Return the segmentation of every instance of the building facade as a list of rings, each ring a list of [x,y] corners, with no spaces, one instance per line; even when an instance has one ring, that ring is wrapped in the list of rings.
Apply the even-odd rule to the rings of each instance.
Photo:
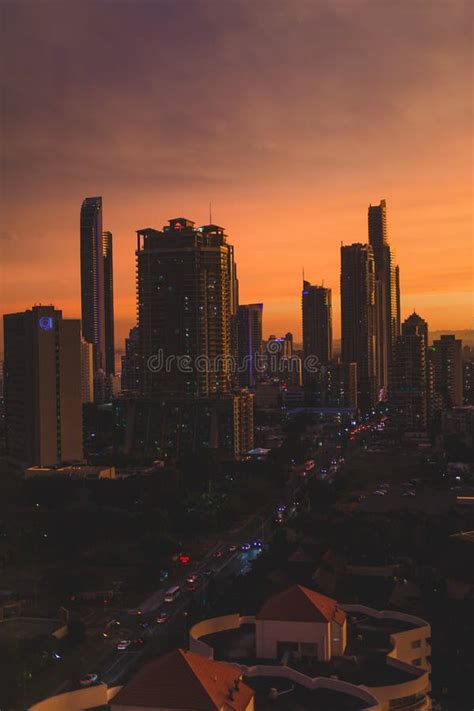
[[[141,365],[140,350],[139,331],[138,327],[133,327],[129,333],[129,337],[125,339],[125,354],[121,360],[121,387],[122,391],[127,392],[140,393],[140,381]]]
[[[341,314],[342,360],[348,375],[354,372],[354,364],[356,364],[356,383],[352,377],[348,390],[354,390],[350,405],[367,411],[376,401],[376,322],[375,299],[375,267],[373,250],[370,245],[356,243],[351,245],[341,246]]]
[[[430,356],[433,367],[434,389],[443,407],[460,407],[463,403],[463,383],[462,360],[462,341],[458,339],[453,335],[442,335],[439,339],[434,341],[430,350]]]
[[[326,365],[332,360],[332,305],[331,290],[322,286],[311,285],[309,281],[304,281],[302,293],[302,326],[304,359],[311,358],[321,365]],[[317,386],[317,374],[305,369],[303,375],[304,385],[309,386]]]
[[[207,225],[197,229],[193,222],[184,218],[174,218],[160,231],[148,228],[137,232],[137,281],[138,321],[142,370],[141,383],[143,394],[150,397],[167,395],[189,399],[229,392],[232,386],[232,327],[237,308],[237,283],[233,247],[228,242],[223,228],[216,225]]]
[[[262,354],[262,326],[263,304],[259,303],[257,304],[239,305],[237,311],[238,375],[239,386],[248,387],[254,389],[261,375],[259,371],[259,360]]]
[[[399,268],[395,262],[395,256],[388,239],[386,201],[381,199],[380,204],[368,207],[368,223],[369,243],[373,251],[375,267],[376,343],[376,385],[380,397],[385,398],[388,390],[393,351],[396,339],[400,332],[400,279]]]
[[[82,335],[86,341],[94,345],[94,373],[101,371],[107,374],[115,374],[114,357],[114,329],[112,233],[103,231],[102,197],[87,197],[82,204],[80,218],[81,291],[81,307]]]
[[[6,440],[8,457],[22,466],[55,466],[62,463],[81,460],[83,455],[82,446],[81,361],[80,320],[62,319],[62,312],[51,306],[34,306],[30,311],[4,315]]]

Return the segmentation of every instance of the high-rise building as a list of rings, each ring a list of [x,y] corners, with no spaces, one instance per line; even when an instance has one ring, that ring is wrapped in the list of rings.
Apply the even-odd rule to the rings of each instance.
[[[81,400],[83,404],[93,402],[94,398],[94,378],[93,345],[85,340],[84,338],[81,338]]]
[[[94,345],[94,372],[102,371],[107,374],[115,373],[114,358],[114,325],[113,292],[112,237],[111,232],[104,232],[102,228],[102,197],[87,197],[82,203],[80,219],[81,286],[82,333],[85,340]]]
[[[122,391],[140,393],[140,378],[141,366],[139,336],[139,331],[138,327],[134,327],[129,331],[129,336],[125,341],[125,354],[122,358],[121,363],[121,387]]]
[[[425,349],[429,348],[428,347],[428,326],[427,322],[414,311],[403,323],[401,329],[402,335],[419,335],[423,336],[424,340]]]
[[[6,438],[8,457],[22,466],[34,465],[47,467],[82,459],[81,353],[79,320],[67,320],[62,318],[62,312],[51,306],[35,306],[29,311],[4,315]]]
[[[243,387],[255,388],[256,384],[259,379],[259,369],[260,365],[259,360],[262,354],[262,326],[263,304],[259,303],[257,304],[239,305],[237,311],[238,374],[239,384]]]
[[[400,280],[399,269],[395,262],[395,256],[388,239],[386,201],[381,199],[380,204],[368,207],[368,221],[369,243],[373,249],[375,268],[376,339],[376,372],[378,393],[380,397],[385,397],[388,388],[393,349],[396,339],[400,332]]]
[[[231,389],[233,376],[232,351],[232,322],[237,310],[237,284],[233,248],[229,243],[222,227],[210,224],[196,229],[193,222],[184,218],[174,218],[160,231],[149,228],[137,231],[137,282],[139,338],[143,369],[141,381],[145,396],[163,395],[188,398],[205,397],[227,392]]]
[[[303,281],[302,302],[302,317],[303,349],[305,359],[310,357],[316,358],[321,365],[326,365],[332,358],[332,307],[331,290],[322,286],[311,285],[309,281]],[[315,384],[315,374],[306,369],[303,375],[305,385]]]
[[[102,235],[103,260],[104,268],[104,301],[105,323],[105,372],[109,375],[115,375],[115,352],[114,329],[114,309],[113,286],[113,258],[112,235],[111,231],[104,231]]]
[[[456,339],[454,335],[443,335],[437,340],[433,341],[432,347],[429,354],[433,365],[434,383],[434,390],[439,397],[443,407],[460,407],[463,403],[463,383],[462,360],[462,340]]]
[[[389,394],[394,413],[394,419],[400,428],[407,431],[425,431],[427,424],[427,388],[426,352],[424,336],[420,333],[408,332],[397,337],[394,348],[392,370]]]
[[[372,406],[376,399],[375,306],[375,274],[374,255],[371,245],[356,243],[351,245],[341,246],[341,313],[342,361],[346,368],[349,385],[348,390],[352,392],[350,406],[366,410]],[[354,399],[356,386],[357,403]]]

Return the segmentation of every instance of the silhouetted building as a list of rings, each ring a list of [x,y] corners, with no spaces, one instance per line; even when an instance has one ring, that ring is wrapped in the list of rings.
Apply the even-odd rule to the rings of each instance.
[[[114,402],[115,438],[115,449],[118,454],[138,458],[178,460],[184,455],[195,454],[202,450],[213,449],[223,458],[238,458],[254,446],[253,395],[247,390],[242,390],[236,393],[226,393],[212,397],[189,400],[156,398],[135,398],[119,397]]]
[[[107,375],[115,373],[114,356],[114,324],[113,289],[112,234],[102,230],[102,197],[87,197],[82,203],[80,219],[81,286],[82,334],[85,340],[94,345],[94,373],[101,371]]]
[[[332,313],[331,290],[322,286],[311,285],[309,281],[304,281],[302,294],[303,340],[304,359],[311,357],[321,365],[326,364],[332,359]],[[305,385],[311,386],[316,384],[316,374],[305,368],[303,375]]]
[[[143,369],[141,385],[145,396],[180,396],[186,398],[204,397],[230,391],[233,379],[232,364],[232,321],[237,309],[237,284],[233,248],[228,242],[223,228],[216,225],[195,228],[193,221],[177,217],[160,231],[149,228],[137,231],[137,282],[139,338]]]
[[[93,402],[94,398],[94,380],[93,345],[81,337],[81,400],[83,404]]]
[[[427,424],[426,354],[425,339],[421,333],[408,333],[397,337],[394,348],[392,371],[389,394],[394,414],[394,419],[400,428],[407,431],[425,431]]]
[[[442,335],[439,339],[434,341],[429,353],[433,364],[434,378],[434,390],[439,394],[443,407],[460,407],[463,403],[462,347],[462,341],[455,338],[455,335]]]
[[[5,383],[6,433],[7,452],[10,459],[23,466],[54,466],[65,462],[82,460],[81,352],[79,320],[67,320],[62,318],[62,312],[51,306],[34,306],[30,311],[4,315],[4,332],[5,354],[4,367]]]
[[[138,394],[140,391],[140,379],[141,365],[140,350],[139,331],[138,327],[133,327],[129,333],[129,337],[125,339],[125,354],[122,358],[121,363],[121,387],[122,391],[134,392]]]
[[[472,357],[467,359],[463,360],[463,404],[467,406],[474,405],[474,360]]]
[[[375,270],[373,250],[370,245],[356,243],[348,246],[341,246],[341,309],[342,361],[345,367],[352,394],[349,406],[367,410],[375,403],[375,372],[376,364],[375,341]],[[357,394],[357,402],[353,402],[355,394]],[[357,364],[356,372],[352,364]]]
[[[400,298],[399,269],[395,262],[395,256],[388,240],[386,204],[385,200],[381,200],[380,204],[375,206],[370,205],[368,211],[368,220],[369,242],[373,250],[375,267],[376,341],[376,363],[377,389],[380,396],[385,397],[387,392],[394,343],[400,332]]]
[[[259,361],[262,354],[262,326],[263,304],[259,304],[239,305],[237,311],[238,368],[239,369],[238,376],[239,384],[243,387],[255,388],[258,380],[262,374],[258,372],[260,366]]]
[[[114,309],[113,286],[113,260],[112,233],[109,231],[104,231],[102,237],[103,256],[104,268],[104,299],[105,321],[105,372],[109,375],[115,375],[115,352],[114,329]]]

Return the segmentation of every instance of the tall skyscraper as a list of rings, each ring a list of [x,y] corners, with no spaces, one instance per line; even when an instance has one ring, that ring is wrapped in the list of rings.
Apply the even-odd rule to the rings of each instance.
[[[303,345],[304,357],[315,356],[321,364],[326,365],[332,358],[332,309],[331,290],[322,286],[315,286],[303,280],[302,303],[303,337]],[[305,383],[308,382],[309,373],[305,373]]]
[[[376,340],[376,362],[377,388],[380,396],[384,397],[387,393],[394,343],[400,332],[400,298],[399,269],[395,262],[395,256],[388,239],[386,201],[381,199],[380,204],[375,206],[370,205],[368,209],[368,221],[369,243],[373,250],[375,266]]]
[[[105,324],[105,372],[110,375],[115,375],[115,353],[114,330],[114,310],[113,287],[113,260],[112,233],[109,231],[104,231],[102,235],[102,241],[104,272],[104,302]]]
[[[67,320],[62,318],[62,312],[51,306],[36,306],[29,310],[4,316],[6,437],[8,456],[22,466],[53,466],[63,463],[82,459],[81,354],[79,320]]]
[[[462,406],[463,402],[462,345],[462,340],[456,339],[454,335],[443,335],[437,340],[433,341],[432,347],[429,353],[433,365],[434,379],[434,389],[436,393],[440,398],[443,407],[457,407]]]
[[[255,388],[259,377],[258,369],[259,365],[258,360],[262,353],[262,326],[263,304],[259,303],[257,304],[239,305],[237,311],[237,328],[239,383],[242,387],[246,387]]]
[[[366,410],[374,404],[376,397],[375,388],[376,384],[375,319],[375,269],[373,249],[370,245],[357,243],[341,247],[341,314],[342,360],[346,368],[347,378],[351,374],[349,389],[353,390],[356,383],[357,403],[355,403],[354,391],[351,397],[351,405]],[[352,364],[357,364],[356,372]]]
[[[93,402],[94,398],[94,384],[93,351],[93,345],[82,338],[81,341],[81,400],[83,404]]]
[[[163,395],[188,398],[205,397],[231,391],[233,377],[232,356],[232,323],[237,310],[237,283],[233,247],[228,242],[223,228],[212,224],[196,229],[193,222],[184,218],[174,218],[160,231],[149,228],[137,231],[137,274],[138,320],[141,356],[143,365],[142,382],[143,393],[148,396]]]
[[[82,203],[80,219],[81,285],[82,334],[85,340],[94,345],[94,373],[100,370],[107,374],[115,373],[114,360],[114,327],[113,294],[112,237],[111,232],[102,232],[102,197],[87,197]]]

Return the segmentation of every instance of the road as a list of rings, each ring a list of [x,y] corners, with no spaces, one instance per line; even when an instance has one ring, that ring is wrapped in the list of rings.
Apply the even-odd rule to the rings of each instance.
[[[187,646],[188,628],[188,611],[191,605],[206,606],[208,585],[212,579],[217,589],[221,589],[234,577],[249,572],[252,561],[261,551],[255,547],[246,552],[241,549],[241,544],[261,541],[265,546],[271,541],[278,527],[274,522],[277,517],[279,508],[285,509],[281,514],[283,519],[296,513],[295,501],[301,501],[307,482],[315,476],[331,480],[335,470],[334,466],[328,471],[316,466],[307,468],[299,466],[294,468],[289,480],[283,489],[274,489],[267,504],[257,514],[252,516],[240,527],[222,534],[221,538],[214,548],[197,564],[184,567],[178,578],[166,583],[146,597],[134,611],[120,610],[115,611],[115,619],[120,623],[104,637],[104,628],[97,628],[84,644],[81,650],[81,657],[87,673],[96,673],[101,681],[113,686],[126,681],[145,659],[154,657],[176,646]],[[59,676],[55,676],[55,684],[45,695],[54,695],[77,687],[77,680],[63,678],[58,685]],[[173,603],[164,603],[165,592],[172,585],[180,585],[182,592]],[[188,592],[186,579],[192,572],[199,575],[194,592]],[[132,640],[130,646],[124,651],[116,650],[120,639]],[[337,456],[335,445],[325,448],[324,455]],[[168,616],[165,622],[158,624],[157,619],[159,614],[165,611]],[[237,550],[229,552],[229,545],[237,545]],[[315,450],[314,455],[320,457],[323,452]]]

